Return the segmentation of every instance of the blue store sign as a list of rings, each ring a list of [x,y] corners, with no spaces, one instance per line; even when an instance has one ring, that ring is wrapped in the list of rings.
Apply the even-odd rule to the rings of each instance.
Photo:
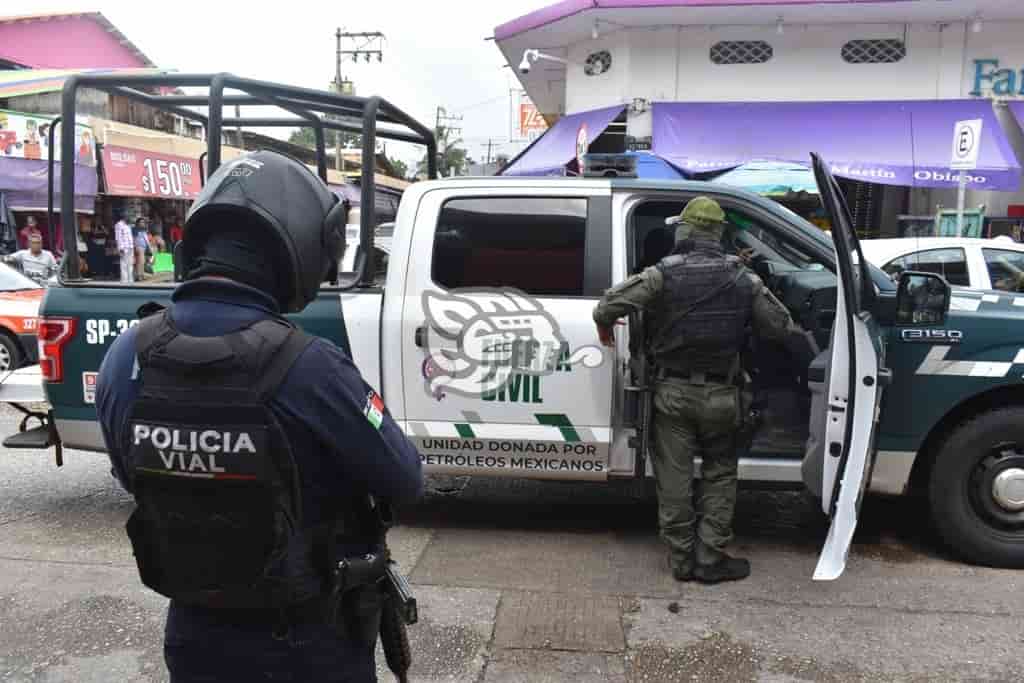
[[[996,59],[974,59],[974,70],[973,87],[969,94],[973,96],[984,96],[988,94],[999,96],[1024,96],[1024,69],[1017,70],[1006,68],[1000,68],[1000,61]]]

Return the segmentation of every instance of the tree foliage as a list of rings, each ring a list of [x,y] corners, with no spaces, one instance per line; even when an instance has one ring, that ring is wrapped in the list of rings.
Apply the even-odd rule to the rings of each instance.
[[[408,178],[409,169],[405,162],[396,158],[389,158],[388,160],[395,172],[397,176],[404,179]]]
[[[336,136],[340,134],[341,138],[342,147],[346,149],[358,147],[360,140],[360,136],[352,133],[329,130],[324,130],[325,146],[328,151],[334,149],[336,142]],[[297,130],[292,133],[288,140],[291,143],[303,146],[312,149],[316,149],[314,132],[312,128],[305,127]]]
[[[452,174],[459,175],[465,174],[469,165],[474,163],[465,148],[461,146],[464,142],[459,138],[454,138],[449,128],[442,126],[435,131],[438,148],[438,173],[445,176]],[[427,158],[425,154],[417,166],[418,173],[427,174]]]

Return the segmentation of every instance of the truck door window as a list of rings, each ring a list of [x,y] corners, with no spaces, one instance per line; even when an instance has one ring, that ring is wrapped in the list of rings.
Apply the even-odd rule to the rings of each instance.
[[[481,287],[513,287],[536,296],[582,296],[584,292],[585,247],[588,201],[582,198],[533,197],[481,197],[449,200],[441,208],[433,247],[432,280],[444,288]]]
[[[726,220],[722,237],[722,245],[727,254],[738,255],[747,250],[752,250],[759,260],[770,262],[776,270],[824,270],[826,266],[798,244],[782,239],[759,219],[744,211],[726,207]],[[665,217],[678,215],[685,205],[685,201],[668,202],[652,201],[639,206],[632,214],[632,226],[635,242],[633,257],[633,272],[638,272],[644,268],[655,264],[673,250],[675,227],[665,227]]]
[[[903,272],[909,270],[935,273],[943,276],[951,285],[964,286],[970,286],[970,283],[965,253],[962,248],[943,248],[921,251],[894,259],[883,266],[883,270],[895,279]]]
[[[982,249],[990,278],[992,289],[1014,292],[1024,292],[1024,252],[1020,252],[1002,249]]]

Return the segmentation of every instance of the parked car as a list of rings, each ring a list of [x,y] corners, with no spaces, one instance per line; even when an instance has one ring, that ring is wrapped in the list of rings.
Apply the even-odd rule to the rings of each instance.
[[[36,335],[38,315],[45,288],[16,270],[4,264],[0,264],[0,371],[14,370],[23,365],[36,362],[38,355],[38,347]]]
[[[951,285],[976,289],[1024,292],[1024,246],[1008,237],[989,239],[945,237],[864,240],[861,244],[865,258],[895,279],[906,270],[933,272],[944,276]]]

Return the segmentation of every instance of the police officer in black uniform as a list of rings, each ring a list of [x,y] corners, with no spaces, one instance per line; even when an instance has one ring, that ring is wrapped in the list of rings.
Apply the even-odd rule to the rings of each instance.
[[[280,681],[375,681],[374,645],[379,614],[376,586],[348,584],[342,593],[333,571],[339,559],[374,552],[374,542],[363,523],[374,497],[399,502],[415,500],[423,492],[420,456],[345,352],[327,341],[306,335],[281,316],[308,306],[344,247],[346,209],[319,178],[298,161],[264,150],[231,160],[214,173],[192,207],[183,232],[184,283],[175,290],[170,308],[148,315],[113,343],[100,369],[96,405],[116,478],[136,498],[136,509],[127,526],[141,577],[147,586],[171,598],[165,633],[165,658],[173,683]]]

